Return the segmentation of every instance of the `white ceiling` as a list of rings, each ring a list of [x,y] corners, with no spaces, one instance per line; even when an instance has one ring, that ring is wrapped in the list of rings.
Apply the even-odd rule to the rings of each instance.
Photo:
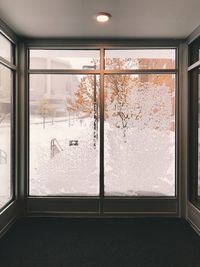
[[[82,38],[175,38],[186,38],[200,23],[200,0],[0,0],[0,18],[18,34],[27,37],[52,37],[61,38],[65,37]],[[98,24],[93,18],[96,13],[103,11],[108,12],[112,14],[112,19],[109,23],[102,25]]]

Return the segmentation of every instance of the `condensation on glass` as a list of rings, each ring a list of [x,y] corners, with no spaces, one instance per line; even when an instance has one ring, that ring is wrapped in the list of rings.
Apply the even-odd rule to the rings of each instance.
[[[0,64],[0,209],[12,198],[11,187],[11,108],[12,110],[11,103],[11,78],[12,74],[10,69]]]
[[[10,62],[12,61],[12,45],[10,41],[0,33],[0,56],[6,60]]]
[[[30,69],[81,69],[92,70],[99,69],[100,55],[100,51],[98,50],[43,50],[39,50],[35,49],[35,50],[31,49],[33,50],[30,50]]]
[[[99,75],[52,75],[32,74],[30,77],[30,172],[30,181],[29,193],[36,196],[40,195],[45,196],[55,195],[59,196],[63,195],[76,196],[94,196],[99,195],[99,124],[98,120],[99,112]]]
[[[174,49],[137,49],[117,50],[112,49],[110,50],[106,50],[105,53],[105,68],[108,69],[134,69],[138,70],[143,69],[175,69],[176,67],[176,50]]]
[[[105,196],[133,196],[137,197],[144,196],[175,196],[175,82],[175,75],[169,74],[138,74],[134,75],[105,75],[105,114],[104,136],[105,144],[105,156],[104,160],[105,164]]]

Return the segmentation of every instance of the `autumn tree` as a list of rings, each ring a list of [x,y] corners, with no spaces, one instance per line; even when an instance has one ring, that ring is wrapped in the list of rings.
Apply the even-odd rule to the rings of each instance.
[[[90,115],[92,114],[94,106],[94,99],[96,96],[96,101],[98,104],[98,92],[97,92],[95,97],[94,93],[95,94],[94,89],[100,88],[99,87],[99,82],[97,78],[92,75],[87,75],[82,78],[78,87],[74,94],[75,96],[75,100],[72,102],[68,104],[67,109],[71,109],[71,108],[80,112],[82,112],[89,116]]]
[[[164,84],[166,83],[165,78],[160,75],[151,75],[151,77],[145,74],[145,75],[114,74],[104,75],[104,97],[105,101],[104,110],[104,116],[105,120],[112,120],[112,124],[109,124],[121,129],[125,138],[128,128],[138,127],[143,128],[147,125],[153,129],[164,128],[162,127],[169,128],[169,120],[171,120],[171,90]],[[75,97],[73,104],[75,108],[89,115],[94,111],[93,105],[95,82],[94,75],[88,75],[81,79],[79,86],[75,93]],[[137,61],[133,62],[128,59],[112,58],[113,59],[108,58],[106,61],[106,65],[108,69],[126,69],[131,68],[130,64],[137,66]],[[98,81],[96,85],[99,87]]]
[[[50,100],[46,98],[44,98],[40,100],[37,111],[40,116],[42,117],[43,121],[43,128],[45,129],[46,118],[49,116],[53,117],[52,118],[52,122],[53,120],[53,118],[55,110],[51,103],[50,104]]]

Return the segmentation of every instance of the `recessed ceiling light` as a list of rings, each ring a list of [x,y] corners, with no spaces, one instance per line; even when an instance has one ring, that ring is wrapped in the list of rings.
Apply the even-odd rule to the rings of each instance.
[[[99,22],[104,23],[111,19],[112,15],[111,17],[111,14],[104,12],[100,12],[96,14],[96,20]]]

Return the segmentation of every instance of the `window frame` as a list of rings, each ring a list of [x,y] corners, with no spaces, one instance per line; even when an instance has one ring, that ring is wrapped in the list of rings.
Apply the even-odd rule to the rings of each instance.
[[[27,73],[26,78],[27,90],[28,92],[28,74],[81,74],[85,73],[92,74],[100,74],[101,84],[102,86],[104,82],[104,75],[109,74],[130,74],[147,73],[151,74],[154,73],[159,74],[167,73],[176,75],[176,86],[175,90],[176,94],[175,103],[175,191],[176,193],[174,197],[133,197],[116,197],[104,196],[104,193],[102,189],[104,186],[104,180],[101,176],[100,183],[100,195],[98,198],[86,197],[51,196],[51,197],[46,196],[34,197],[28,195],[28,191],[29,177],[27,180],[26,192],[27,200],[27,207],[28,213],[39,213],[43,212],[52,213],[58,209],[59,213],[60,208],[56,205],[53,210],[50,203],[59,202],[66,203],[66,207],[63,207],[62,211],[67,213],[72,212],[78,213],[87,212],[92,212],[98,214],[121,214],[140,213],[140,205],[144,213],[149,214],[171,214],[174,216],[179,213],[180,192],[179,177],[179,157],[178,152],[179,134],[179,55],[180,57],[179,50],[180,41],[154,41],[132,41],[128,40],[122,41],[79,41],[73,41],[65,40],[61,41],[49,40],[45,41],[33,40],[28,40],[26,44],[26,65]],[[100,48],[101,58],[101,65],[100,70],[45,70],[41,71],[36,69],[32,70],[28,69],[29,63],[29,49],[82,49],[97,49]],[[104,67],[104,59],[105,49],[176,49],[176,64],[175,69],[149,70],[106,70]],[[79,201],[83,201],[90,202],[93,210],[88,211],[87,206],[82,209]],[[100,160],[103,156],[104,152],[104,141],[101,137],[100,144]],[[103,136],[104,129],[103,125],[104,119],[102,115],[100,116],[100,135]],[[163,202],[159,207],[158,203],[158,210],[154,210],[152,204],[158,201]],[[27,112],[28,115],[26,120],[27,130],[27,139],[29,135],[29,112]],[[104,163],[102,159],[102,162],[100,166],[101,174],[104,170]],[[104,108],[104,103],[100,103],[101,114]],[[124,208],[127,200],[129,208]],[[103,91],[102,89],[100,98],[103,98]],[[67,206],[70,201],[72,202],[70,207]],[[44,204],[39,208],[39,202]],[[145,210],[143,202],[147,205]],[[29,149],[27,149],[27,157],[29,153]],[[80,209],[76,204],[80,204]],[[137,204],[136,205],[136,201],[141,203]],[[28,178],[29,169],[27,175]]]
[[[199,82],[200,78],[200,53],[199,55],[200,47],[200,37],[196,36],[198,37],[194,39],[189,43],[188,50],[188,91],[189,97],[188,101],[189,111],[189,120],[188,145],[189,149],[188,158],[188,173],[189,175],[187,183],[188,185],[188,193],[189,201],[200,211],[200,197],[198,193],[198,188],[199,184],[198,177],[199,173],[198,172],[199,159],[198,154],[198,146],[199,142],[198,131],[199,127],[198,124],[200,113],[198,101],[200,96],[199,97],[200,86]]]
[[[17,180],[16,167],[16,153],[17,155],[16,148],[17,129],[16,127],[17,115],[16,110],[17,80],[17,61],[16,57],[17,53],[17,40],[14,40],[16,39],[8,36],[4,31],[0,30],[0,33],[3,37],[4,38],[10,42],[11,56],[11,60],[10,62],[0,56],[0,65],[10,70],[10,80],[11,78],[10,87],[10,101],[11,106],[10,121],[10,188],[11,198],[2,206],[0,206],[0,212],[4,211],[7,207],[17,199],[18,192],[17,183],[16,178]]]

